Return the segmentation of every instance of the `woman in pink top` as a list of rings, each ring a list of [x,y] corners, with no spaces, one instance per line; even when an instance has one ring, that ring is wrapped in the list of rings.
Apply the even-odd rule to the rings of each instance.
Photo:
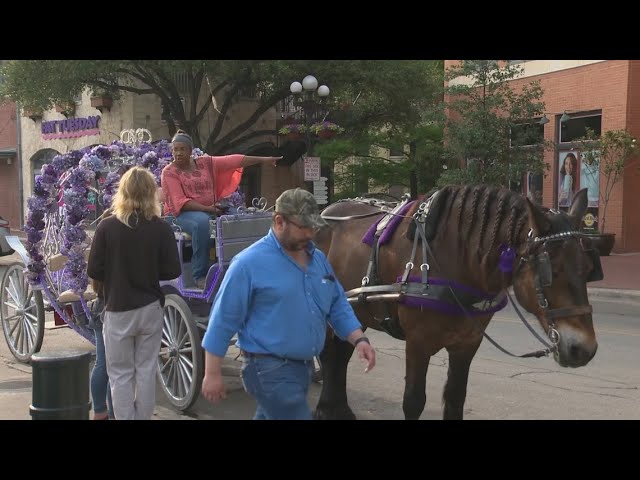
[[[203,289],[205,285],[205,278],[208,271],[210,243],[209,224],[210,216],[218,213],[216,203],[221,199],[231,194],[238,188],[244,167],[262,163],[268,163],[274,166],[281,157],[259,157],[236,154],[224,156],[202,156],[198,158],[192,158],[193,143],[191,137],[180,129],[172,138],[172,150],[174,161],[162,171],[161,182],[165,199],[164,214],[176,216],[176,223],[187,233],[191,234],[193,253],[191,262],[193,277],[197,287]]]

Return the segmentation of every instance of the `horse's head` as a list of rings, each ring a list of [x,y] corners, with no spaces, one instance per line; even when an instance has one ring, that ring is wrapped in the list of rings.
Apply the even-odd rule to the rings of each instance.
[[[587,190],[583,189],[575,195],[568,214],[551,210],[543,211],[527,199],[530,231],[527,239],[518,252],[519,262],[514,273],[513,284],[516,297],[526,310],[536,315],[552,342],[556,344],[553,356],[561,366],[578,367],[587,364],[596,353],[597,345],[587,293],[587,282],[602,279],[602,273],[598,253],[591,246],[587,238],[578,232],[581,220],[587,209]]]

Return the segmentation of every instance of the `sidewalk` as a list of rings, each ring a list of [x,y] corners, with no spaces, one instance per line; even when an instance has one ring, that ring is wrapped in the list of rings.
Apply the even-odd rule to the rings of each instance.
[[[593,296],[613,298],[625,298],[640,301],[640,251],[635,253],[615,254],[605,257],[601,257],[601,261],[604,273],[604,280],[590,283],[588,286],[589,295]],[[19,255],[13,254],[8,256],[0,257],[0,266],[7,265],[17,262],[21,262]],[[24,243],[26,238],[24,232],[13,230],[12,234],[19,236]]]

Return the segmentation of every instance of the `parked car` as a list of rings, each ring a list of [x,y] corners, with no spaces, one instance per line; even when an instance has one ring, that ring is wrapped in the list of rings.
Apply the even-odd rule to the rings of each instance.
[[[10,226],[9,222],[0,216],[0,256],[4,256],[13,254],[14,250],[10,247],[5,238],[6,235],[11,235]]]

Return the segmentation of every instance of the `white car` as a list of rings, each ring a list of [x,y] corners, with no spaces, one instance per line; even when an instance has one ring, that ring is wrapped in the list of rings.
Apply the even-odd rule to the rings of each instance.
[[[4,236],[11,235],[10,226],[9,222],[0,216],[0,256],[10,255],[14,253],[14,251],[8,244]]]

